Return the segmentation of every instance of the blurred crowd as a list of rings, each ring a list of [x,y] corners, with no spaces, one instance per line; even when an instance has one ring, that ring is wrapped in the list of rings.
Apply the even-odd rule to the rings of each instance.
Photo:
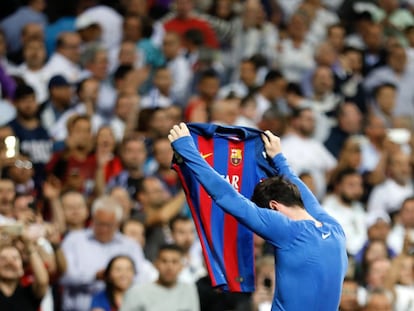
[[[315,194],[324,208],[340,222],[345,231],[350,264],[343,288],[340,311],[414,311],[414,0],[78,0],[74,1],[10,0],[0,3],[0,310],[78,311],[127,310],[244,310],[269,311],[275,283],[273,250],[259,237],[255,235],[256,291],[252,293],[229,293],[213,289],[205,267],[201,248],[178,175],[170,168],[173,152],[166,136],[171,126],[181,121],[243,126],[271,131],[282,138],[282,147],[290,165]]]

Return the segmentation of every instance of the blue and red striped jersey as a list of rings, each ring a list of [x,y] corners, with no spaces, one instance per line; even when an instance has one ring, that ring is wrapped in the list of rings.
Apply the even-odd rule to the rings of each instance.
[[[232,216],[219,208],[185,165],[180,160],[176,155],[173,161],[173,168],[178,172],[186,194],[188,202],[202,247],[207,269],[212,281],[213,286],[220,287],[226,290],[238,292],[254,292],[254,267],[253,232],[240,223]],[[252,196],[255,185],[262,179],[276,174],[276,169],[266,158],[263,143],[260,136],[262,132],[252,128],[221,126],[212,124],[190,123],[188,125],[192,137],[198,150],[207,163],[211,166],[240,193],[249,198]]]

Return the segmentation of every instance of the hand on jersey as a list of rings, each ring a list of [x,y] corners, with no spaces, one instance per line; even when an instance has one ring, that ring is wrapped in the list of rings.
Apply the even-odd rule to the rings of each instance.
[[[171,143],[178,139],[182,137],[189,136],[190,136],[190,133],[188,128],[186,124],[182,122],[178,125],[174,125],[172,129],[170,131],[170,135],[169,133],[168,138]]]
[[[269,157],[274,158],[277,154],[281,153],[281,145],[280,138],[272,133],[270,130],[266,130],[262,135],[262,139],[265,147],[266,152]]]

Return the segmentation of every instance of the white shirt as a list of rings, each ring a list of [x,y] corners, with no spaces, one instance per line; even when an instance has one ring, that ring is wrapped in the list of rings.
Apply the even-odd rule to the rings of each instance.
[[[48,83],[50,78],[49,74],[44,67],[36,71],[30,70],[24,62],[16,70],[15,74],[20,77],[29,85],[34,89],[36,96],[36,100],[39,105],[44,102],[49,98]]]
[[[171,106],[173,103],[172,99],[160,93],[158,89],[154,88],[148,92],[148,94],[141,99],[140,106],[142,109],[147,108],[152,108],[161,107],[163,108]]]
[[[340,223],[346,235],[347,247],[348,252],[352,255],[355,255],[363,246],[367,238],[366,213],[361,203],[359,202],[355,202],[350,206],[346,206],[340,201],[336,195],[329,195],[324,200],[322,205],[325,210]]]
[[[403,311],[409,311],[414,310],[414,286],[408,286],[397,284],[396,284],[394,288],[395,289],[396,299],[394,305],[394,310]]]
[[[46,65],[44,69],[47,75],[47,81],[49,82],[50,78],[56,75],[61,75],[65,77],[70,83],[76,83],[80,81],[81,75],[81,70],[78,64],[73,63],[68,59],[59,53],[55,52],[50,58]]]
[[[145,261],[141,246],[129,238],[118,232],[114,236],[113,240],[107,243],[102,243],[96,240],[91,229],[85,229],[69,233],[64,239],[62,243],[62,249],[67,261],[67,269],[60,281],[64,288],[63,295],[63,310],[72,310],[85,311],[89,310],[91,301],[93,295],[104,288],[104,282],[96,280],[96,273],[105,268],[111,258],[121,254],[130,256],[134,262],[137,270],[137,277],[136,282],[143,283],[151,281],[147,271],[142,268]]]
[[[369,197],[367,205],[367,210],[370,212],[377,210],[382,211],[389,213],[394,212],[399,210],[403,201],[414,194],[413,186],[411,182],[410,182],[405,185],[400,185],[396,183],[393,179],[389,178],[382,183],[374,187]]]
[[[175,58],[167,62],[167,66],[170,70],[172,74],[173,82],[172,88],[171,90],[172,96],[181,106],[185,106],[188,98],[191,84],[191,80],[193,76],[193,73],[190,65],[186,58],[182,55],[180,55]]]
[[[290,82],[295,82],[300,83],[302,78],[305,73],[315,67],[314,55],[314,51],[312,47],[309,43],[303,42],[299,48],[294,47],[292,41],[289,39],[284,39],[281,43],[281,51],[277,60],[277,64],[282,72],[285,78]]]
[[[298,175],[303,172],[310,172],[314,179],[318,198],[322,198],[326,191],[326,179],[325,174],[336,166],[337,162],[333,156],[322,143],[312,138],[303,138],[293,133],[284,136],[282,139],[283,152],[292,168]]]
[[[67,128],[67,122],[71,116],[77,114],[81,115],[85,115],[87,111],[85,104],[79,103],[73,107],[63,113],[56,121],[52,126],[49,131],[49,135],[56,141],[61,141],[66,139],[68,133]],[[92,133],[96,133],[99,128],[105,123],[104,118],[99,115],[95,113],[91,118],[92,124]]]
[[[123,19],[120,14],[110,7],[103,5],[96,5],[84,11],[80,16],[86,16],[91,20],[99,24],[102,30],[101,40],[106,48],[110,50],[118,47],[121,42],[122,38],[122,25]]]

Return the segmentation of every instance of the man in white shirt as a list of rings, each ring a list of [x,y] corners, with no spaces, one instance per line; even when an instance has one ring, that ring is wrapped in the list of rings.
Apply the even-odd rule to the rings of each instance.
[[[362,176],[355,169],[344,169],[337,174],[334,183],[334,189],[333,193],[327,196],[324,200],[322,204],[326,211],[340,223],[344,231],[347,238],[347,250],[351,255],[355,255],[362,247],[367,238],[366,217],[366,213],[360,200],[363,194]]]
[[[28,85],[32,86],[35,91],[36,95],[36,100],[39,104],[45,102],[48,98],[48,91],[47,86],[50,77],[46,70],[45,70],[46,50],[44,42],[39,39],[35,38],[26,42],[23,47],[23,53],[24,63],[17,67],[16,71],[16,75],[21,77]]]
[[[51,56],[47,64],[45,69],[50,77],[59,74],[63,75],[70,83],[75,83],[79,81],[81,77],[81,70],[79,64],[80,57],[80,53],[81,39],[78,33],[74,32],[64,32],[59,35],[56,44],[56,51]]]
[[[144,256],[140,245],[122,234],[118,231],[123,212],[121,206],[112,198],[105,196],[95,200],[92,207],[92,228],[72,232],[63,239],[62,248],[67,261],[67,269],[60,282],[63,287],[63,297],[62,310],[67,310],[88,311],[90,306],[92,295],[96,293],[104,288],[103,276],[103,272],[110,259],[117,255],[121,254],[130,256],[133,260],[138,271],[136,282],[141,283],[152,281],[141,268],[144,261]]]
[[[309,107],[304,107],[299,109],[293,110],[290,124],[291,130],[281,138],[284,148],[284,153],[293,169],[299,174],[303,172],[309,172],[314,179],[318,198],[322,198],[326,191],[326,176],[330,171],[336,167],[337,162],[333,155],[330,153],[322,143],[313,138],[313,134],[315,127],[315,112]]]
[[[185,106],[187,100],[188,100],[193,73],[189,62],[184,56],[181,51],[180,37],[177,33],[173,32],[167,32],[164,37],[163,42],[162,51],[167,61],[167,66],[170,70],[172,75],[173,80],[172,89],[172,95],[176,102],[181,104],[181,106]]]
[[[408,197],[414,195],[413,184],[411,178],[411,174],[410,157],[402,151],[398,151],[389,155],[386,172],[388,172],[388,176],[384,182],[374,187],[368,199],[367,208],[369,212],[377,210],[386,212],[392,214],[399,210],[403,201]]]

